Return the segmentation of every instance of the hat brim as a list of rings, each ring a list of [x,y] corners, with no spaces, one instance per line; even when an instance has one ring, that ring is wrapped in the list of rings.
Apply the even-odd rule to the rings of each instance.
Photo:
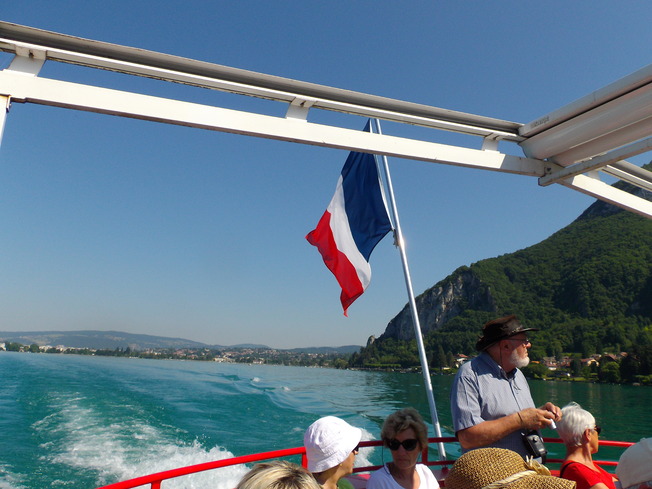
[[[509,338],[514,335],[530,331],[540,331],[540,328],[524,328],[512,332],[508,334],[497,336],[499,337],[489,338],[481,337],[476,344],[476,351],[484,351],[490,346],[502,340]]]
[[[573,481],[553,476],[535,475],[531,475],[519,480],[515,481],[507,486],[510,489],[575,489],[577,484]]]

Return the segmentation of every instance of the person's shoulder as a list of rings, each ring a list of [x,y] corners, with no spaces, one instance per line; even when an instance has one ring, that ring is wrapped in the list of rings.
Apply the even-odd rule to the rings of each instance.
[[[421,486],[421,488],[434,489],[439,488],[439,484],[435,475],[429,467],[424,464],[416,464],[417,470],[420,476],[426,479],[426,484]]]
[[[417,469],[422,472],[429,476],[435,477],[433,471],[426,465],[421,463],[417,463],[419,464],[416,464]]]
[[[477,367],[479,357],[475,357],[471,359],[466,361],[459,367],[458,371],[458,375],[467,373],[473,370]]]
[[[354,485],[347,479],[343,477],[344,478],[339,479],[337,483],[337,488],[340,489],[355,489]]]
[[[370,473],[369,480],[381,478],[386,476],[387,470],[386,465],[383,465],[378,469]]]
[[[491,359],[486,353],[482,352],[477,356],[465,362],[459,367],[458,372],[458,376],[467,376],[471,375],[475,376],[491,369],[491,366],[489,362]]]
[[[584,473],[590,469],[581,463],[574,461],[567,461],[562,464],[561,471],[563,471],[564,478],[567,475],[580,474]]]
[[[371,473],[368,480],[366,485],[367,489],[373,489],[374,487],[379,488],[385,487],[387,483],[387,476],[385,466],[384,466]]]

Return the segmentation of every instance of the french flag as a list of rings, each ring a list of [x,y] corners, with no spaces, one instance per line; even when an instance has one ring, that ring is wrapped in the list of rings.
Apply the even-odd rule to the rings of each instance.
[[[345,317],[349,306],[365,291],[370,282],[371,272],[369,261],[370,255],[377,244],[391,229],[391,224],[381,190],[379,177],[374,156],[366,153],[350,152],[337,183],[335,194],[315,229],[305,236],[309,243],[317,247],[327,267],[335,276],[342,289],[340,297]],[[364,130],[369,131],[369,123]]]

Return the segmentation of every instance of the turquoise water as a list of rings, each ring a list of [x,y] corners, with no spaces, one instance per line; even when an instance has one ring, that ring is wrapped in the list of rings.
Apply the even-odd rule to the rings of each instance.
[[[0,489],[89,488],[172,468],[261,451],[300,446],[304,429],[321,415],[336,415],[363,429],[367,438],[377,438],[384,418],[395,409],[409,405],[416,407],[429,419],[422,378],[415,374],[345,371],[327,369],[92,357],[1,352],[0,357],[0,435]],[[648,414],[652,399],[652,389],[645,387],[530,382],[536,403],[549,399],[561,405],[573,399],[592,411],[604,429],[604,438],[635,441],[644,436],[652,436],[652,422]],[[246,469],[230,468],[185,478],[164,488],[201,488],[231,489]],[[449,391],[452,377],[433,375],[433,385],[444,435],[450,435]],[[385,454],[379,449],[361,451],[360,463],[381,463]],[[455,456],[457,447],[451,446],[447,449]],[[605,448],[599,453],[609,459]]]

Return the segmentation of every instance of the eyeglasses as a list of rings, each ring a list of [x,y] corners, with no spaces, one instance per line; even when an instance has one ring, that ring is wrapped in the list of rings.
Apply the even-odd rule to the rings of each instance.
[[[531,344],[529,338],[520,339],[510,338],[506,338],[506,340],[511,341],[515,341],[520,342],[524,345]]]
[[[418,439],[408,439],[401,441],[403,442],[393,439],[385,441],[387,445],[391,451],[397,451],[401,445],[407,451],[413,451],[417,447],[418,443]]]
[[[356,454],[358,453],[360,449],[360,445],[358,444],[352,451],[352,453]]]
[[[601,433],[601,427],[597,425],[596,425],[594,429],[594,430],[597,434],[599,437]]]

